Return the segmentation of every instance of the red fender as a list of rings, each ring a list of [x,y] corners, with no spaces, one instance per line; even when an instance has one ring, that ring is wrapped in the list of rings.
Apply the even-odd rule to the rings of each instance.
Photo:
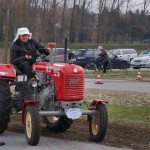
[[[24,112],[27,105],[31,105],[32,104],[37,105],[38,101],[36,100],[25,100],[23,104],[22,111],[22,124],[24,124]]]
[[[13,66],[14,65],[8,64],[0,64],[0,79],[8,80],[13,81],[16,79],[16,72]]]
[[[108,103],[108,100],[93,100],[93,101],[90,106],[91,109],[96,109],[96,106],[101,103],[104,102],[104,103]]]
[[[104,103],[108,103],[108,100],[93,100],[93,102],[91,104],[89,109],[94,110],[92,109],[96,110],[97,105],[104,102]],[[92,118],[89,114],[87,117],[87,121],[90,121]]]

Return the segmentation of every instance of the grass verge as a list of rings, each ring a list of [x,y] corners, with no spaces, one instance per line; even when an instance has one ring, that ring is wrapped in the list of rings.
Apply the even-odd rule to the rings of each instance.
[[[102,73],[100,72],[102,80],[103,79],[115,79],[120,80],[118,79],[125,80],[136,80],[137,76],[137,74],[139,70],[131,70],[133,69],[129,70],[131,69],[123,70],[113,69],[112,71],[108,71],[107,74]],[[143,81],[150,81],[150,70],[144,70],[140,69],[141,76]],[[96,73],[94,73],[91,71],[87,72],[89,73],[85,73],[85,78],[97,78],[97,76],[98,72],[96,70]]]
[[[145,125],[148,125],[150,128],[150,107],[148,106],[136,106],[130,105],[132,106],[125,105],[109,104],[108,103],[107,107],[109,119],[109,122],[115,122],[121,124],[141,124],[141,123]]]
[[[149,102],[150,93],[138,92],[128,92],[124,91],[108,90],[90,89],[85,89],[85,99],[88,103],[89,104],[95,99],[102,99],[110,101],[108,102],[110,103],[106,104],[108,112],[109,122],[114,122],[121,125],[122,124],[132,125],[137,124],[143,124],[143,126],[149,126],[150,128],[150,100]]]

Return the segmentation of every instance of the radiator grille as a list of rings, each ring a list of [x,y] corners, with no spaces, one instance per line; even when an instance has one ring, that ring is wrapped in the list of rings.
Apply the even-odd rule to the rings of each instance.
[[[63,87],[63,98],[68,99],[72,99],[79,100],[83,99],[84,93],[84,77],[83,73],[82,75],[76,75],[72,74],[74,75],[66,75],[64,76]]]

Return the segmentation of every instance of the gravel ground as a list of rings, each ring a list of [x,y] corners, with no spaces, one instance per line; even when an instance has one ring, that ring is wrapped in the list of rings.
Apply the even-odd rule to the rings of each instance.
[[[105,145],[130,148],[137,150],[149,150],[150,148],[150,125],[147,125],[140,123],[141,124],[127,125],[122,124],[122,125],[115,123],[109,122],[108,127],[107,133],[105,138],[101,144]],[[150,103],[149,96],[150,98],[150,93],[129,92],[107,91],[109,90],[99,90],[85,89],[85,99],[87,100],[100,99],[106,99],[110,101],[110,103],[120,104],[133,105],[147,106],[148,104],[150,107]],[[71,140],[80,141],[90,142],[88,138],[88,127],[89,127],[85,118],[84,117],[81,119],[75,120],[70,129],[63,133],[56,133],[48,131],[42,123],[41,126],[41,135],[56,138],[63,139],[67,139]],[[8,127],[9,132],[10,131],[17,132],[24,132],[23,130],[23,126],[21,123],[21,115],[19,114],[13,114],[11,117],[11,121]]]

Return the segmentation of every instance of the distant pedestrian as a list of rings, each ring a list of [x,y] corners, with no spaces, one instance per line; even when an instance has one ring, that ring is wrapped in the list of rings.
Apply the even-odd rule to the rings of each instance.
[[[106,73],[106,70],[110,60],[106,50],[101,46],[98,46],[98,50],[100,50],[100,54],[98,55],[102,58],[103,72],[104,73]]]

